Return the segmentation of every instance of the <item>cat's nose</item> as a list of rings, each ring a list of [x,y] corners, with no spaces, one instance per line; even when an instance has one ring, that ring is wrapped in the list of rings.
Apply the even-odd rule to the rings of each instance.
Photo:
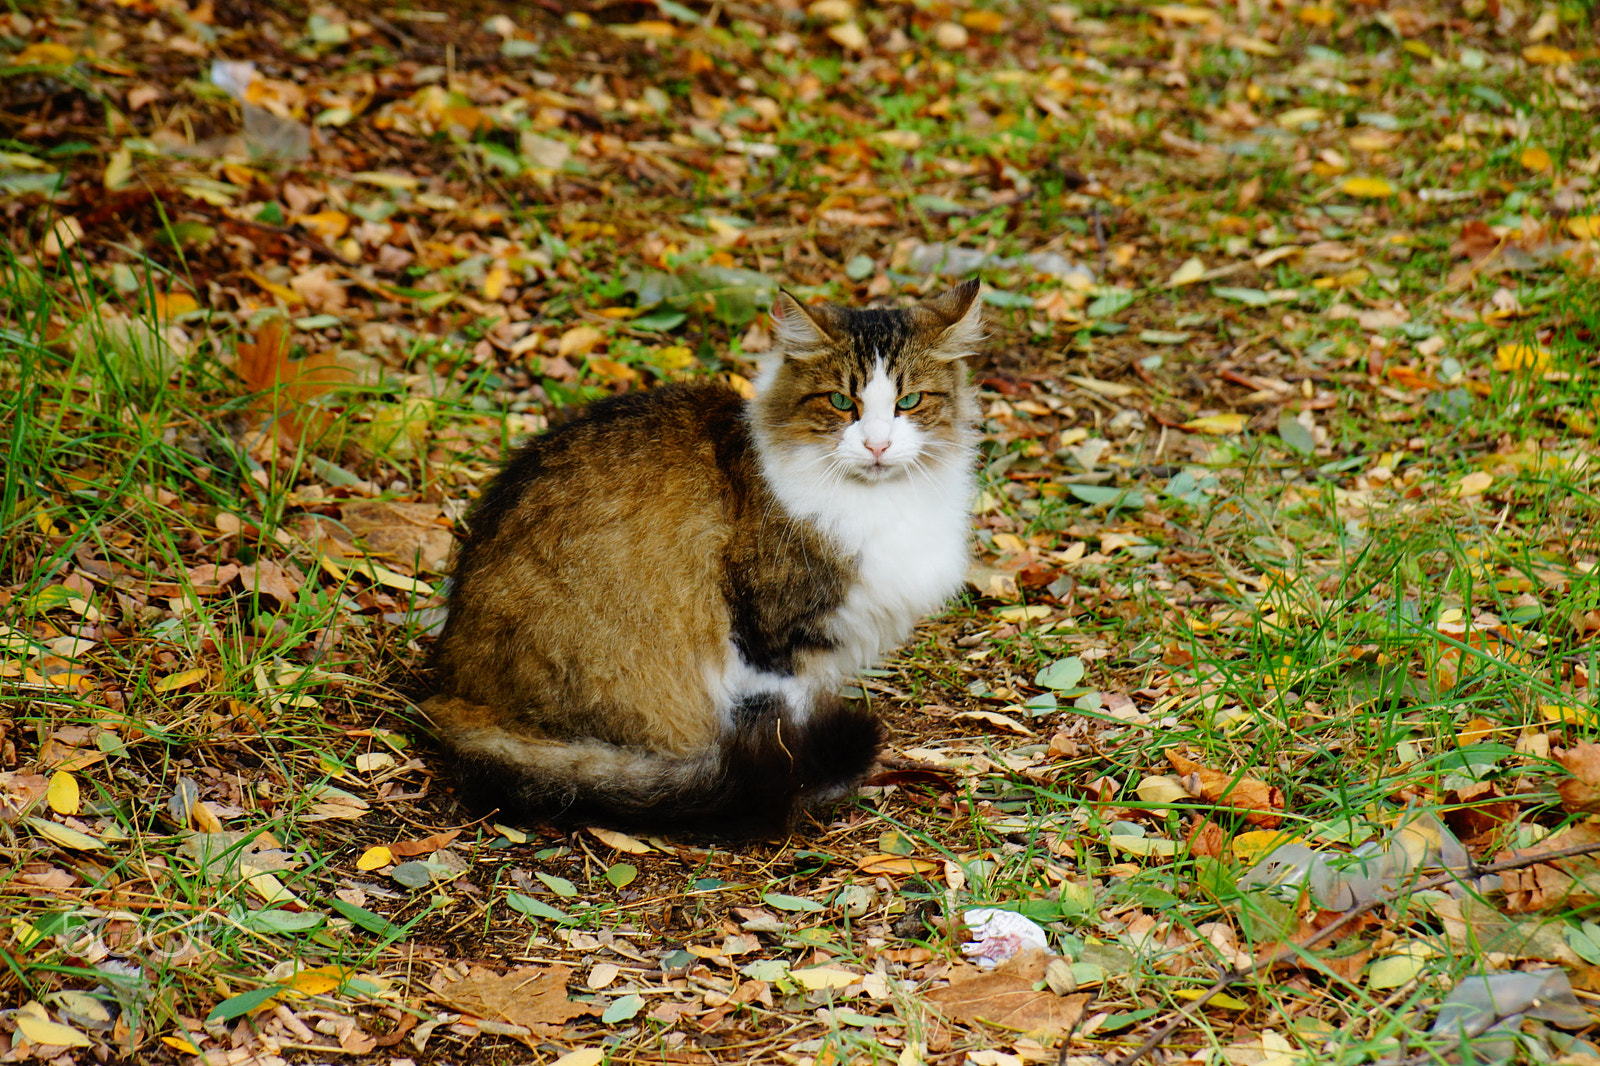
[[[885,452],[887,451],[890,445],[890,441],[885,441],[881,443],[876,443],[869,441],[863,441],[864,445],[874,457],[875,461],[881,463]]]

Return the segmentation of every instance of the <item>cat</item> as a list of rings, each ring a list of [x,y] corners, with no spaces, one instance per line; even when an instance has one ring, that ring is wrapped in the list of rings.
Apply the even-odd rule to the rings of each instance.
[[[873,664],[960,589],[968,566],[975,474],[977,398],[965,362],[983,338],[976,280],[907,309],[808,307],[780,291],[772,315],[775,340],[750,401],[720,382],[673,384],[603,400],[518,449],[467,516],[445,623],[431,657],[437,693],[422,704],[457,765],[468,802],[528,821],[733,838],[769,836],[789,829],[802,811],[849,795],[877,757],[883,728],[874,714],[835,695],[840,681]]]

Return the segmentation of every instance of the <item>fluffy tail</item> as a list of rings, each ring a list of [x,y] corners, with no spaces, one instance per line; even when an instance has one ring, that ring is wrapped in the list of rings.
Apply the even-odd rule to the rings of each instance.
[[[490,717],[452,697],[436,697],[423,705],[439,725],[441,737],[456,755],[463,798],[480,809],[498,809],[511,817],[565,827],[588,826],[721,837],[758,838],[787,830],[803,808],[845,796],[870,767],[882,742],[882,725],[872,713],[840,703],[818,707],[802,725],[782,715],[775,698],[758,698],[737,709],[736,723],[718,747],[703,755],[675,758],[592,740],[566,740],[510,732],[497,725],[482,724]]]

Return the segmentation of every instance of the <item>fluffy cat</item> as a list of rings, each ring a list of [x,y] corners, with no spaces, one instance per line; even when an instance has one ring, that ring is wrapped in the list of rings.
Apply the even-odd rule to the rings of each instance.
[[[872,764],[882,739],[878,719],[834,695],[840,681],[876,661],[959,589],[968,564],[977,408],[964,360],[982,338],[976,280],[908,309],[861,309],[802,305],[783,292],[773,312],[776,343],[749,402],[724,384],[677,384],[605,400],[519,449],[471,511],[432,668],[439,693],[422,705],[458,762],[464,792],[478,805],[549,823],[744,837],[783,831],[802,809],[847,795]]]

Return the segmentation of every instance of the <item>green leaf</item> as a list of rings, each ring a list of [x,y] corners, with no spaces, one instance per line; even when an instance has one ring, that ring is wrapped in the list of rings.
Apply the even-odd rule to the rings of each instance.
[[[282,989],[281,985],[271,985],[241,993],[224,1000],[215,1007],[207,1019],[208,1024],[220,1021],[229,1021],[247,1014],[263,1005]]]
[[[627,324],[632,328],[648,331],[668,332],[683,324],[688,316],[683,312],[662,309],[649,312],[633,319]]]
[[[1085,312],[1091,318],[1100,318],[1109,317],[1118,313],[1133,303],[1136,296],[1132,290],[1114,289],[1102,294],[1089,304]]]
[[[516,892],[508,892],[506,898],[507,904],[513,909],[529,917],[556,922],[560,924],[576,924],[576,919],[568,913],[531,896]]]
[[[1112,506],[1138,508],[1144,505],[1143,495],[1131,490],[1105,486],[1072,483],[1067,486],[1073,495],[1083,502],[1096,506]]]
[[[355,925],[381,937],[396,937],[402,934],[402,928],[395,925],[382,916],[364,908],[336,899],[327,901],[330,907]]]
[[[613,865],[606,870],[604,875],[607,881],[619,889],[624,887],[633,882],[638,877],[638,870],[636,866],[624,862],[620,862]]]
[[[1035,678],[1035,684],[1049,689],[1064,690],[1076,688],[1084,676],[1086,667],[1081,658],[1074,656],[1057,660],[1039,671]]]
[[[321,912],[311,910],[296,912],[280,909],[248,911],[240,920],[240,926],[256,932],[288,934],[304,933],[321,927],[326,922],[326,915]]]
[[[876,264],[873,258],[865,254],[858,254],[847,263],[845,268],[846,276],[853,281],[861,281],[872,275],[876,269]]]
[[[983,292],[983,301],[987,304],[998,307],[1017,309],[1031,308],[1034,303],[1034,298],[1023,294],[1000,289],[988,289]]]
[[[656,5],[661,14],[692,25],[699,25],[702,21],[701,16],[692,10],[674,0],[656,0]]]
[[[536,872],[536,876],[557,895],[564,898],[572,898],[578,896],[578,890],[571,880],[542,872]]]
[[[917,194],[911,198],[911,202],[916,208],[931,214],[962,214],[967,210],[964,206],[946,197],[934,194]]]
[[[1226,286],[1213,286],[1211,292],[1221,298],[1233,300],[1254,307],[1266,307],[1278,303],[1289,302],[1298,298],[1298,292],[1294,290],[1286,290],[1270,293],[1260,289]]]
[[[801,897],[779,893],[768,893],[763,896],[763,900],[769,905],[780,910],[795,912],[809,912],[820,911],[824,909],[824,905],[813,900]]]
[[[1311,432],[1285,409],[1279,415],[1278,434],[1283,441],[1301,455],[1310,456],[1315,448],[1315,441]]]
[[[603,1024],[613,1025],[633,1018],[641,1009],[644,1002],[642,997],[636,994],[628,994],[617,999],[607,1006],[601,1017]]]

